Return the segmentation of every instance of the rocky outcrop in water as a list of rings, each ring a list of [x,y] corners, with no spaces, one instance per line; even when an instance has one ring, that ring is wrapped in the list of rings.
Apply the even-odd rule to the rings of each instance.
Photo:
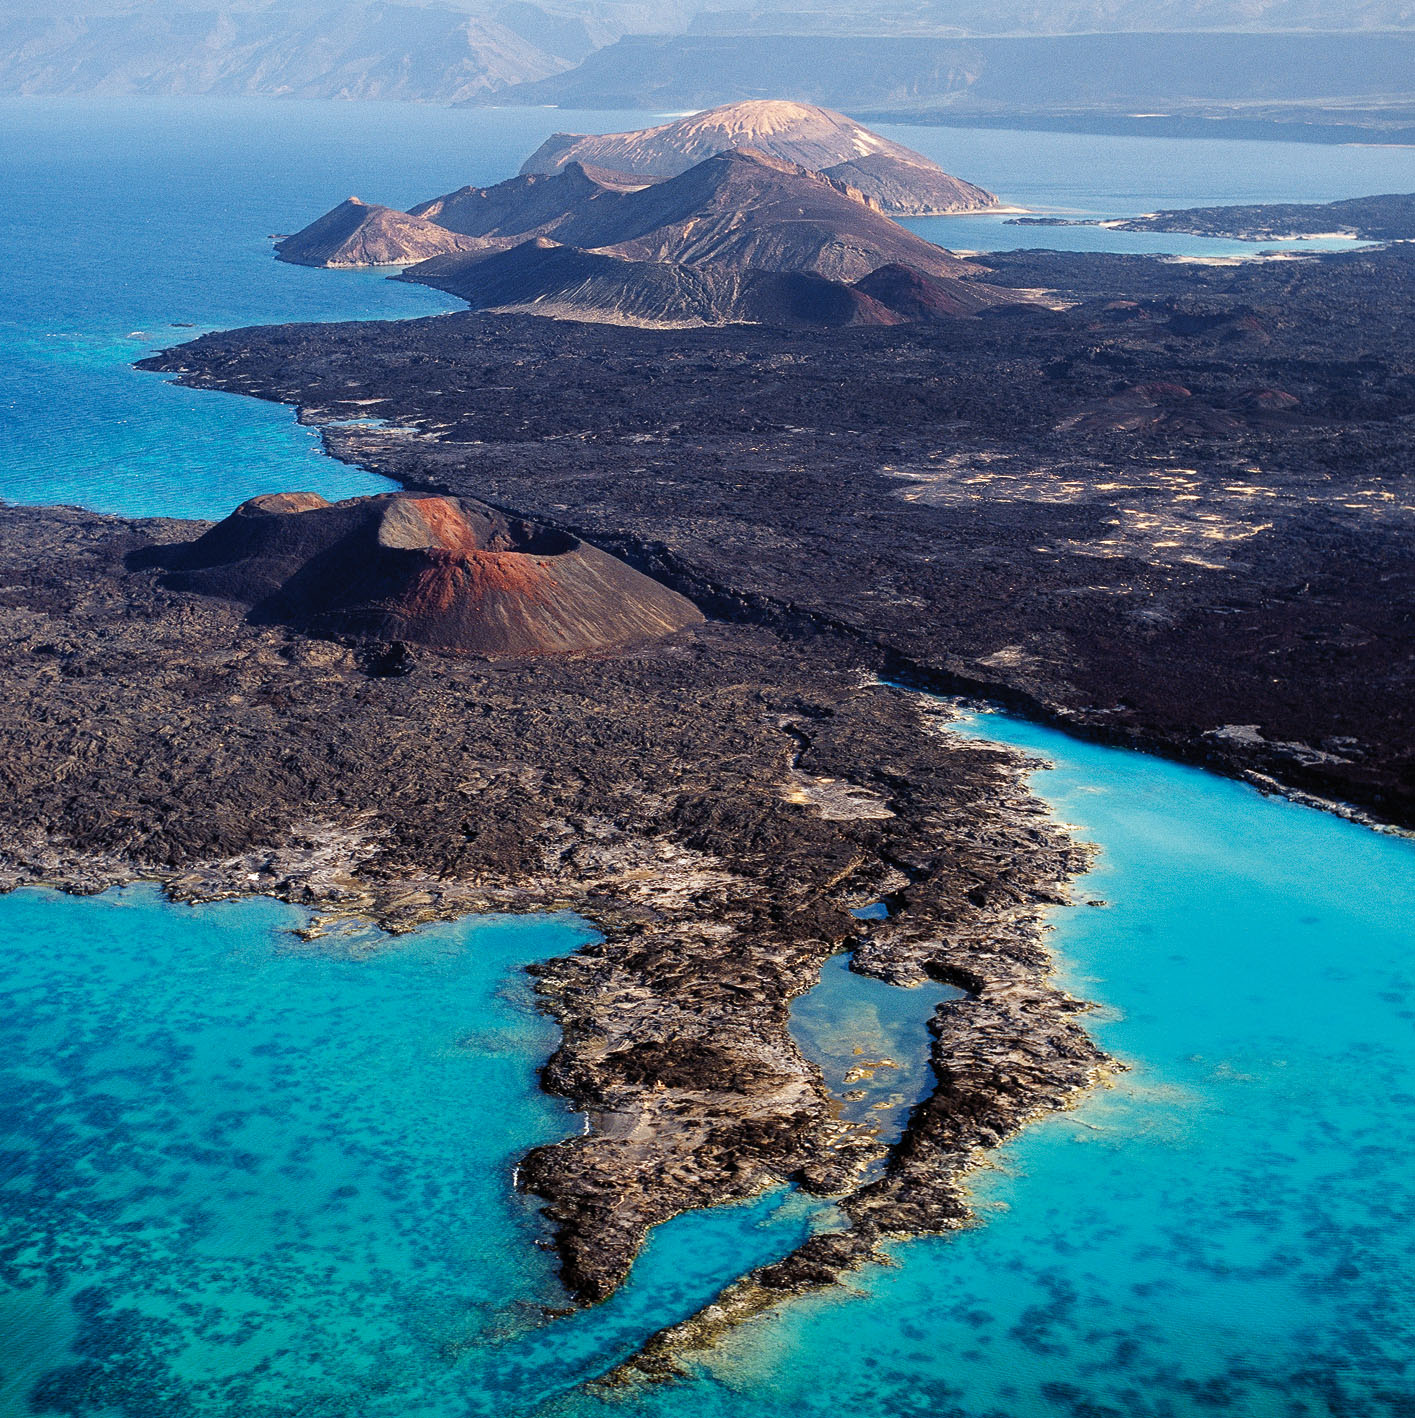
[[[659,177],[674,176],[719,153],[746,148],[786,163],[816,171],[852,187],[882,211],[895,215],[916,216],[983,210],[999,205],[996,195],[953,176],[921,154],[874,133],[842,114],[826,108],[781,100],[750,100],[725,105],[644,130],[602,135],[554,134],[523,164],[522,173],[556,173],[572,162],[588,163],[630,174]]]
[[[1415,240],[1415,194],[1387,194],[1325,203],[1277,203],[1168,210],[1109,224],[1120,230],[1192,233],[1196,235],[1260,241],[1338,234],[1374,241]]]
[[[412,644],[481,655],[561,654],[659,638],[703,619],[693,603],[578,538],[515,519],[465,499],[395,493],[330,503],[315,493],[287,493],[252,498],[195,541],[156,553],[157,564],[168,567],[165,585],[247,604],[256,622],[282,622],[314,633],[361,640]]]

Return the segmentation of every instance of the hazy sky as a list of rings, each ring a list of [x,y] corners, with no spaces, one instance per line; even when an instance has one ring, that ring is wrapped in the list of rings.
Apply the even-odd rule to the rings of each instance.
[[[710,24],[715,14],[725,26],[745,12],[764,16],[816,14],[833,28],[847,20],[866,32],[874,28],[958,28],[978,32],[1039,32],[1082,29],[1292,28],[1326,30],[1415,27],[1415,0],[530,0],[540,10],[631,30],[677,30],[701,16],[699,25]],[[334,10],[383,0],[0,0],[0,14],[16,18],[64,18],[87,14],[139,14],[154,18],[198,11],[245,10]],[[400,4],[490,15],[507,8],[507,0],[388,0]]]

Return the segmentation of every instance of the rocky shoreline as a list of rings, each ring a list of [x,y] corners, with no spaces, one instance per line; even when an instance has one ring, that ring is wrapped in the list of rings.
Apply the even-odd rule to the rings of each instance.
[[[0,787],[0,888],[43,883],[88,893],[134,878],[156,881],[180,901],[266,893],[310,909],[312,934],[365,918],[395,932],[473,911],[575,910],[595,922],[604,940],[537,968],[537,986],[564,1036],[543,1080],[588,1114],[589,1132],[529,1155],[520,1182],[545,1199],[568,1290],[579,1300],[602,1299],[622,1281],[648,1228],[682,1210],[750,1195],[786,1181],[840,1199],[850,1230],[814,1241],[752,1284],[779,1295],[824,1282],[871,1257],[879,1238],[954,1227],[968,1215],[961,1179],[976,1157],[1042,1110],[1065,1106],[1105,1063],[1077,1021],[1083,1006],[1050,983],[1044,920],[1086,858],[1026,790],[1024,757],[946,733],[950,709],[864,675],[847,645],[820,635],[798,645],[763,629],[713,623],[617,653],[493,661],[418,649],[389,672],[378,649],[250,623],[238,604],[164,587],[152,554],[206,525],[108,518],[71,509],[0,509]],[[836,1121],[819,1070],[800,1054],[787,1028],[789,1001],[815,984],[826,959],[850,949],[855,969],[904,985],[946,980],[969,994],[940,1008],[935,1023],[938,1086],[868,1186],[859,1177],[883,1144]],[[858,921],[854,907],[888,899],[889,921]]]

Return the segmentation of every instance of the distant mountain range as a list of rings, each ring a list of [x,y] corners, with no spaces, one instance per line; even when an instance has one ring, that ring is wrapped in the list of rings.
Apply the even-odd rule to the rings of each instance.
[[[1387,103],[1415,99],[1415,32],[1392,34],[1098,34],[1053,37],[976,39],[811,37],[795,35],[626,37],[596,52],[575,68],[543,80],[523,83],[497,96],[496,102],[587,108],[693,109],[770,94],[856,112],[908,116],[940,112],[983,116],[1104,109],[1115,112],[1183,112],[1207,105]]]
[[[838,177],[747,148],[730,148],[697,162],[664,145],[663,129],[618,136],[621,151],[682,169],[669,177],[611,171],[570,160],[557,172],[528,172],[490,188],[464,187],[403,212],[350,199],[276,246],[280,259],[308,265],[408,264],[401,278],[446,290],[477,308],[632,324],[695,325],[745,321],[795,326],[891,323],[971,314],[1022,298],[979,281],[981,270],[899,225],[873,200]],[[840,115],[777,102],[717,116],[720,139],[753,133],[768,111],[775,145],[790,152],[793,110],[814,161],[833,164],[842,149],[883,160],[885,174],[918,172],[925,184],[916,205],[928,206],[940,181],[956,184],[988,204],[992,195],[952,179],[914,153],[894,159],[876,136]],[[897,177],[889,190],[906,191]]]
[[[0,8],[0,94],[211,94],[320,98],[460,101],[564,71],[623,31],[610,19],[557,14],[528,3],[506,3],[475,13],[415,4],[290,2],[258,7],[189,7],[174,3],[128,10],[44,14],[10,4]]]
[[[1040,72],[1052,94],[1070,69],[1078,96],[1123,76],[1129,96],[1172,101],[1191,95],[1190,80],[1228,100],[1312,87],[1287,50],[1259,50],[1228,57],[1220,31],[1407,31],[1415,26],[1415,0],[1343,0],[1339,14],[1329,0],[965,0],[848,4],[841,0],[805,0],[798,6],[685,0],[447,0],[434,4],[367,0],[80,0],[0,0],[0,94],[201,94],[460,101],[512,96],[516,102],[618,106],[668,102],[703,106],[771,93],[834,105],[908,106],[967,94],[980,101],[1036,106],[1032,83]],[[1401,56],[1337,45],[1325,94],[1409,94],[1415,83],[1396,72]],[[1087,49],[1041,48],[1047,64],[983,37],[964,50],[939,48],[964,36],[1094,36],[1098,31],[1138,41],[1123,64],[1092,68]],[[1153,40],[1185,33],[1199,45],[1176,51]],[[891,38],[906,48],[874,49]],[[1165,52],[1185,56],[1178,69]]]
[[[772,4],[724,2],[699,9],[688,26],[689,33],[846,34],[859,37],[897,34],[1001,36],[1110,32],[1311,31],[1389,30],[1415,25],[1415,5],[1408,0],[1251,0],[912,0],[908,3],[880,3],[876,0],[775,0]]]

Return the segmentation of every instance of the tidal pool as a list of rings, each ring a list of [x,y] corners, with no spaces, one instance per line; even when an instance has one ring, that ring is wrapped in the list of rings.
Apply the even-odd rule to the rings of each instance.
[[[840,1118],[893,1144],[902,1133],[911,1109],[934,1088],[928,1024],[941,1000],[963,998],[964,991],[936,982],[905,989],[850,971],[848,954],[839,954],[825,963],[819,984],[791,1004],[791,1030],[801,1051],[820,1068]],[[881,919],[857,912],[862,919]]]
[[[1108,904],[1057,911],[1053,940],[1066,986],[1099,1004],[1089,1026],[1129,1070],[1075,1111],[1040,1122],[1007,1147],[975,1184],[981,1224],[960,1234],[892,1246],[895,1265],[858,1276],[854,1294],[813,1297],[740,1331],[702,1365],[693,1386],[646,1395],[636,1413],[824,1418],[838,1412],[880,1418],[1195,1418],[1223,1413],[1253,1418],[1392,1418],[1415,1411],[1415,1178],[1408,1155],[1415,1105],[1415,845],[1181,766],[1085,743],[998,714],[967,723],[962,732],[1031,749],[1054,763],[1033,785],[1100,853],[1079,894]]]

